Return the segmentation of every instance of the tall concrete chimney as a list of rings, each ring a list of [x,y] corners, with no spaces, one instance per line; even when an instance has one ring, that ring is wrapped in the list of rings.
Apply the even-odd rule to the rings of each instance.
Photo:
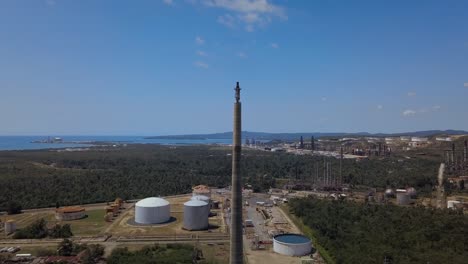
[[[231,209],[231,219],[230,242],[230,264],[236,264],[243,263],[243,244],[242,209],[242,178],[240,174],[241,144],[241,113],[240,90],[239,83],[238,81],[235,90],[235,97],[236,101],[234,105],[234,123],[233,134],[232,157],[232,186],[231,190],[232,194]]]

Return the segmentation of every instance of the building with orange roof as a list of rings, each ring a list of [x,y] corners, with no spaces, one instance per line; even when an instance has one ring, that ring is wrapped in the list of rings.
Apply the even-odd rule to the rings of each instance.
[[[209,198],[211,198],[211,191],[209,187],[205,185],[197,185],[192,188],[193,192],[193,196],[197,196],[201,195],[206,196]]]
[[[85,217],[86,216],[85,212],[85,208],[78,206],[71,206],[67,207],[57,208],[55,214],[55,218],[60,221],[67,221],[81,219]]]

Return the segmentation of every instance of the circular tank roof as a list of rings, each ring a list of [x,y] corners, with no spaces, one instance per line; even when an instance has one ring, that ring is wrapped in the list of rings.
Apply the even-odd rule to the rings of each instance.
[[[205,201],[209,201],[210,199],[209,197],[202,195],[194,195],[196,196],[192,196],[191,200],[196,200]]]
[[[166,200],[161,198],[155,197],[151,197],[140,200],[136,204],[136,206],[143,207],[156,207],[169,205],[169,202]]]
[[[300,244],[309,243],[311,240],[308,238],[302,235],[298,234],[282,234],[274,237],[274,239],[280,242],[290,244]]]
[[[184,206],[193,206],[197,207],[200,206],[204,206],[208,205],[208,203],[204,201],[200,200],[191,200],[184,203]]]

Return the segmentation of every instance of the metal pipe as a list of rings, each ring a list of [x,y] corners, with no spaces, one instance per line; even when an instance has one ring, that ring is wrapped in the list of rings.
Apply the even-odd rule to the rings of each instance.
[[[466,166],[467,164],[465,163],[467,163],[468,147],[468,141],[466,140],[464,140],[464,162]]]
[[[452,143],[452,147],[451,158],[452,165],[456,164],[455,163],[455,143]]]
[[[342,182],[342,170],[343,154],[343,146],[341,146],[340,149],[340,166],[339,181],[339,185],[341,188]]]

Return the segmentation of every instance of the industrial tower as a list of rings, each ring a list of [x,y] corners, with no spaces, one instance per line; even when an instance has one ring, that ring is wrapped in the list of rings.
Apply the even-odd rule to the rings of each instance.
[[[234,105],[234,124],[233,133],[232,156],[232,186],[231,191],[232,195],[231,208],[231,219],[230,242],[230,264],[243,264],[243,247],[242,212],[242,178],[240,174],[241,144],[241,113],[240,90],[239,83],[238,81],[235,90],[235,97],[236,101]]]

